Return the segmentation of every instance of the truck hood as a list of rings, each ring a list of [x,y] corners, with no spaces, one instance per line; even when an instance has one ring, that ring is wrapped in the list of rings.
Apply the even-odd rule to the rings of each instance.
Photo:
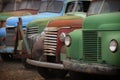
[[[18,19],[21,18],[22,20],[22,27],[26,27],[27,24],[32,21],[38,19],[49,18],[59,16],[61,16],[61,14],[57,13],[52,13],[46,12],[44,13],[40,13],[36,15],[23,16],[19,17],[11,17],[7,19],[6,24],[7,27],[16,27],[18,22]]]
[[[84,12],[70,12],[65,15],[70,16],[79,16],[83,18],[86,18],[86,13]]]
[[[56,20],[61,20],[62,21],[62,20],[74,20],[77,19],[78,20],[79,19],[83,20],[85,17],[81,17],[81,14],[83,16],[83,15],[86,16],[86,13],[84,13],[83,12],[81,13],[79,12],[79,15],[75,15],[76,13],[70,13],[63,16],[55,17],[53,18],[38,19],[30,22],[30,23],[28,23],[27,28],[29,28],[29,27],[38,27],[39,32],[41,33],[46,26],[50,26],[51,25],[52,27],[54,26],[52,26],[53,24],[55,27],[58,27],[54,25],[56,22],[55,22]],[[78,11],[77,14],[78,14]],[[57,21],[58,22],[58,21]],[[48,23],[49,22],[49,23]],[[55,23],[54,23],[55,22]]]
[[[4,12],[0,13],[0,21],[4,21],[8,18],[14,16],[18,16],[29,15],[31,14],[27,11],[14,11],[12,12]]]
[[[82,27],[83,19],[85,19],[79,16],[67,16],[64,18],[59,18],[58,20],[56,19],[57,20],[52,20],[48,25],[47,27],[55,27],[59,28],[64,27]]]
[[[120,23],[120,13],[118,12],[115,13],[109,13],[96,15],[90,16],[85,19],[83,24],[83,28],[85,29],[89,29],[96,30],[94,29],[98,30],[103,29],[101,30],[108,29],[108,30],[111,29],[116,28],[114,27],[119,25],[116,25]],[[120,27],[115,27],[118,28]]]

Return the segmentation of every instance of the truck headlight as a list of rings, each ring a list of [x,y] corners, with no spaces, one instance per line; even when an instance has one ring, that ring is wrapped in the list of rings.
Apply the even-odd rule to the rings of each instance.
[[[67,35],[63,32],[62,32],[59,37],[61,42],[63,42],[66,36]]]
[[[117,40],[114,39],[110,41],[110,43],[109,47],[110,51],[114,53],[115,52],[116,52],[118,48],[118,44]]]
[[[66,46],[70,46],[71,42],[71,38],[68,34],[65,38],[65,42],[64,40]]]

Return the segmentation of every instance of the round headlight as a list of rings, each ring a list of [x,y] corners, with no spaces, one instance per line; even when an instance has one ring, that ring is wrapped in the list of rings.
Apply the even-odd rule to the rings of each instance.
[[[118,48],[118,42],[114,39],[110,41],[110,45],[109,48],[111,52],[116,52]]]
[[[71,42],[71,38],[68,34],[65,38],[65,42],[64,40],[66,46],[70,46]]]
[[[67,35],[63,32],[62,32],[59,37],[62,42],[63,42],[66,36]]]

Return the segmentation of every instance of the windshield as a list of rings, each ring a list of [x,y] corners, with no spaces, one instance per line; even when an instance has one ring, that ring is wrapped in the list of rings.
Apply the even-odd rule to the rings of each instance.
[[[40,6],[39,12],[41,13],[42,12],[50,12],[57,13],[61,12],[63,5],[63,1],[54,1],[50,0],[52,1],[41,1]]]
[[[10,1],[5,4],[4,3],[5,7],[4,6],[3,11],[12,11],[18,9],[18,4],[19,3],[15,2],[15,0],[10,0]]]
[[[24,0],[19,4],[21,4],[19,8],[20,9],[34,9],[38,10],[40,5],[40,0]]]
[[[72,1],[74,2],[69,2],[67,5],[66,13],[69,12],[87,12],[90,2],[91,1]]]
[[[93,2],[90,7],[88,13],[88,15],[97,14],[107,13],[114,12],[119,12],[120,10],[120,0],[99,0],[94,2]]]
[[[40,4],[41,0],[23,0],[19,1],[15,0],[11,0],[8,2],[7,3],[4,8],[3,11],[12,11],[22,9],[32,9],[39,10],[40,6]]]

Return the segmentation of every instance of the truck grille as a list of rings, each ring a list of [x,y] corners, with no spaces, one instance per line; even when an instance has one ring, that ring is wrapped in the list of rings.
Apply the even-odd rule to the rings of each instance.
[[[54,56],[56,52],[57,42],[57,30],[53,29],[55,30],[48,29],[50,30],[45,30],[45,34],[44,45],[44,54],[46,55],[50,55]]]
[[[97,62],[101,57],[101,38],[97,36],[97,32],[93,31],[84,31],[83,34],[83,41],[84,41],[83,45],[84,43],[83,48],[84,57],[85,61],[89,62],[87,61],[92,62]]]
[[[38,33],[38,28],[36,27],[29,27],[31,28],[27,28],[27,37],[29,37],[33,36],[33,35]]]
[[[7,28],[7,33],[5,42],[6,44],[6,46],[14,46],[15,45],[15,41],[14,40],[16,32],[15,33],[15,28]]]
[[[31,27],[27,28],[27,40],[30,47],[31,49],[33,47],[34,41],[35,41],[37,37],[36,36],[38,33],[38,27]]]

